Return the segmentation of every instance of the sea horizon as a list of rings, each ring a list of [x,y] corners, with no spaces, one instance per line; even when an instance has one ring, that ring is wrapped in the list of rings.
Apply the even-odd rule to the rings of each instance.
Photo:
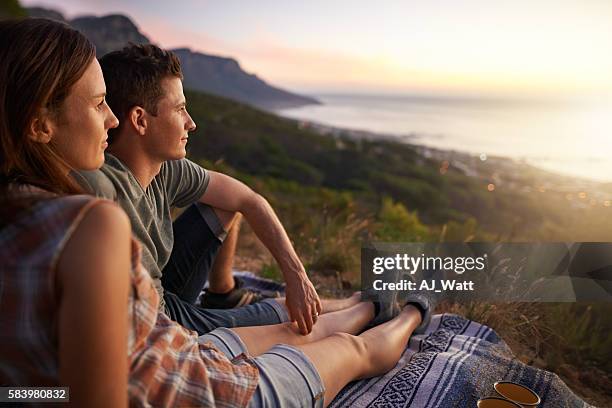
[[[612,182],[612,161],[608,158],[612,151],[611,134],[607,119],[612,112],[612,105],[605,101],[564,99],[466,95],[420,94],[390,94],[323,92],[310,95],[321,101],[323,105],[310,105],[294,108],[274,110],[278,114],[289,118],[319,123],[328,126],[358,130],[395,137],[400,141],[408,140],[414,144],[444,150],[452,150],[479,156],[499,156],[521,161],[542,169],[562,175],[602,182]]]

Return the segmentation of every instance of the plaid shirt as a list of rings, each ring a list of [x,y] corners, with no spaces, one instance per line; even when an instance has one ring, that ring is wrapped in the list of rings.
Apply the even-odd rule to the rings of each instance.
[[[40,201],[9,225],[0,230],[0,362],[0,385],[43,386],[59,386],[58,359],[58,317],[60,294],[56,285],[56,264],[63,247],[88,209],[101,201],[88,196],[70,196]],[[210,343],[200,342],[196,332],[190,331],[172,321],[164,313],[158,313],[158,295],[147,272],[141,265],[139,244],[133,239],[131,285],[128,316],[130,327],[128,348],[130,368],[128,389],[130,405],[141,407],[193,406],[236,407],[247,406],[258,384],[258,370],[251,359],[243,355],[231,361]]]

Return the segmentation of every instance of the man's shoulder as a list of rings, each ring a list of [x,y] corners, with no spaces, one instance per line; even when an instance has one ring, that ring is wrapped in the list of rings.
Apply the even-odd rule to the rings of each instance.
[[[182,207],[195,202],[201,197],[207,187],[209,176],[208,172],[201,166],[186,158],[176,160],[171,160],[164,162],[160,171],[160,181],[163,185],[171,206]]]
[[[191,176],[192,174],[197,173],[205,174],[206,170],[198,164],[186,158],[174,160],[168,160],[162,163],[158,176],[162,178],[165,183],[180,183],[182,178]]]
[[[114,184],[105,172],[100,169],[90,171],[80,171],[76,172],[77,176],[77,180],[81,185],[84,188],[89,192],[99,197],[101,197],[115,201],[117,198],[117,190]]]

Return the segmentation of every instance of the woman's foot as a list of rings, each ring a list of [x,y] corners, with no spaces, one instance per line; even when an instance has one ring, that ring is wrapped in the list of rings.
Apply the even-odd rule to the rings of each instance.
[[[421,315],[421,322],[418,326],[414,331],[415,334],[420,334],[424,333],[431,320],[431,317],[434,311],[436,305],[436,301],[434,297],[425,293],[418,292],[414,293],[410,293],[405,300],[405,305],[412,305],[418,309]]]
[[[410,293],[399,301],[397,292],[381,294],[374,291],[366,291],[365,296],[374,304],[375,316],[366,328],[370,328],[382,324],[396,317],[405,306],[410,305],[414,306],[420,312],[421,318],[421,324],[415,329],[415,333],[419,334],[424,333],[430,322],[432,314],[435,308],[435,298],[427,294],[420,292],[416,292]]]

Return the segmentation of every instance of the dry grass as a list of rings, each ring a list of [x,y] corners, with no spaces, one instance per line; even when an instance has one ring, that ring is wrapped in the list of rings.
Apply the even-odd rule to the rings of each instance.
[[[589,314],[576,314],[576,305],[568,304],[514,303],[495,304],[471,302],[466,304],[450,303],[439,304],[437,313],[455,313],[484,324],[494,329],[499,336],[506,342],[519,360],[527,364],[554,372],[562,378],[570,388],[588,402],[597,406],[612,406],[612,378],[605,368],[605,359],[612,351],[607,330],[603,331]],[[587,310],[592,311],[592,307],[581,305]],[[593,341],[599,339],[603,341]]]

